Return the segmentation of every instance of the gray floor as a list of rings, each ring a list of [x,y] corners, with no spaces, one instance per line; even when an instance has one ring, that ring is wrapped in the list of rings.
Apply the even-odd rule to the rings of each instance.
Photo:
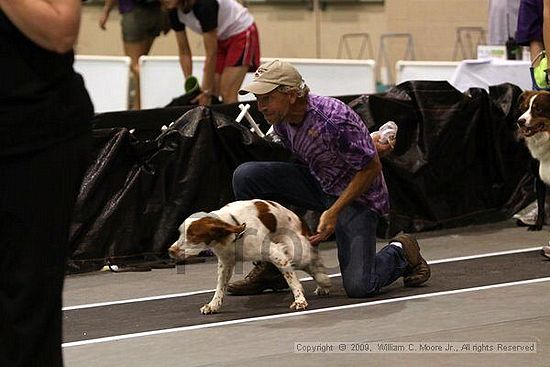
[[[550,310],[550,278],[540,278],[536,281],[433,294],[427,288],[422,297],[397,298],[387,302],[368,301],[348,308],[340,307],[303,314],[290,313],[281,317],[249,319],[246,313],[235,316],[238,321],[159,331],[155,334],[129,335],[107,340],[93,340],[88,344],[65,343],[64,350],[66,366],[313,366],[418,366],[550,366]],[[169,269],[140,273],[114,273],[102,272],[71,276],[66,279],[64,306],[69,310],[84,305],[210,290],[215,287],[216,263],[210,261],[203,264],[188,265],[178,271]],[[511,220],[489,225],[472,226],[451,230],[421,233],[417,236],[426,260],[433,262],[460,257],[539,247],[550,240],[547,226],[541,232],[529,232]],[[337,346],[343,342],[350,349],[359,344],[375,350],[380,344],[409,347],[413,350],[370,353],[296,353],[295,343],[308,343]],[[536,353],[473,352],[500,343],[507,345],[520,342],[536,346]],[[470,351],[429,353],[419,351],[421,343],[439,346],[470,346]],[[323,259],[332,272],[338,272],[334,244],[323,244]],[[252,266],[246,263],[240,273],[245,274]],[[550,277],[550,261],[547,272]]]

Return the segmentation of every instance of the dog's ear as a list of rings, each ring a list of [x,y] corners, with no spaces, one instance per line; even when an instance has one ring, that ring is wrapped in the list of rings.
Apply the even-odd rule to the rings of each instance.
[[[218,241],[232,234],[243,233],[246,227],[246,224],[244,223],[240,225],[233,225],[218,219],[216,219],[216,223],[211,227],[211,231],[212,239]]]
[[[537,93],[537,91],[526,91],[522,92],[519,98],[519,109],[524,112],[528,109],[529,105],[529,100],[530,102],[531,97]]]
[[[545,112],[546,111],[550,110],[550,92],[548,91],[538,91],[539,97],[539,98],[543,98],[540,100],[544,107]]]
[[[192,242],[199,243],[203,242],[208,245],[213,241],[219,241],[231,234],[243,232],[246,226],[244,223],[238,226],[223,221],[217,218],[211,217],[204,217],[193,222],[189,227],[187,231],[187,240]]]

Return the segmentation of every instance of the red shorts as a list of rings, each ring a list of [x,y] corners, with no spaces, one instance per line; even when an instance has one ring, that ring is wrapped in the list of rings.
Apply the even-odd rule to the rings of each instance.
[[[253,72],[258,68],[260,60],[260,55],[259,38],[257,29],[254,22],[248,29],[225,40],[218,40],[217,49],[216,72],[217,74],[221,74],[226,67],[243,66],[249,66],[248,71]]]

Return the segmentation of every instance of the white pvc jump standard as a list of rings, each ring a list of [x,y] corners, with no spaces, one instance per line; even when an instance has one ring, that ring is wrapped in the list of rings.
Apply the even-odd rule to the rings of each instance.
[[[130,58],[125,56],[116,57],[110,56],[75,55],[74,69],[83,76],[84,81],[93,103],[96,113],[113,111],[128,110],[129,100]]]
[[[141,108],[144,109],[164,107],[173,99],[184,94],[184,79],[178,56],[141,56],[139,60],[140,82]],[[205,58],[202,56],[195,56],[192,58],[193,74],[199,81],[202,79],[203,67]]]
[[[450,61],[420,61],[398,60],[395,67],[396,73],[396,85],[406,81],[418,80],[435,81],[444,80],[450,82],[460,62]]]
[[[280,58],[293,64],[300,72],[313,93],[332,96],[362,94],[375,93],[376,89],[375,74],[375,60],[311,59]],[[177,56],[141,56],[140,61],[140,79],[141,105],[142,109],[163,107],[174,98],[184,94],[184,79]],[[204,57],[193,57],[193,75],[202,80]],[[239,96],[240,101],[254,100],[253,95]],[[249,83],[253,77],[253,73],[247,73],[243,84]],[[262,63],[271,61],[275,58],[262,58]]]

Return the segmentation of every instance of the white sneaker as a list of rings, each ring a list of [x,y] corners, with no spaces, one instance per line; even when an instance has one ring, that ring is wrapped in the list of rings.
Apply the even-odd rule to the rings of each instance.
[[[516,219],[521,222],[525,225],[529,226],[531,225],[535,225],[538,216],[537,214],[538,210],[538,206],[535,204],[534,208],[522,214],[519,212],[514,215],[513,218]]]
[[[549,259],[550,259],[550,245],[546,245],[541,248],[541,255]]]
[[[518,220],[518,222],[522,222],[524,226],[530,226],[535,224],[537,217],[538,206],[536,200],[517,213],[513,215],[513,218]],[[546,196],[545,205],[545,213],[547,213],[545,220],[543,224],[548,224],[548,217],[550,214],[550,194]]]

